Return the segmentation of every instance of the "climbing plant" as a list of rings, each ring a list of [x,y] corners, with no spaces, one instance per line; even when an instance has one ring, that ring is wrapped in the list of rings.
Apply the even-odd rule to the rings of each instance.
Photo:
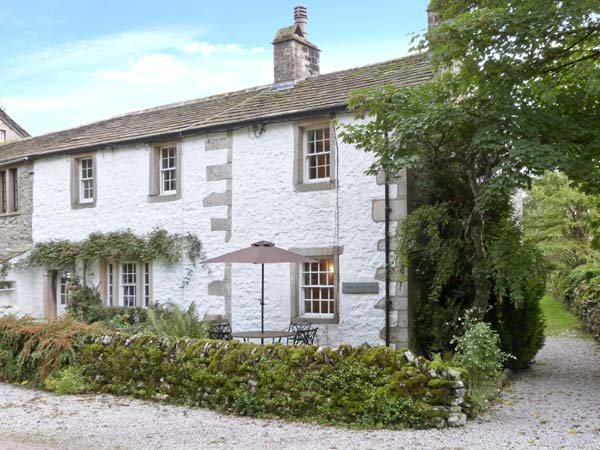
[[[165,229],[157,229],[146,235],[142,236],[134,234],[131,230],[118,231],[107,233],[93,233],[86,239],[82,241],[56,240],[38,243],[34,245],[28,257],[19,263],[19,267],[27,267],[40,266],[54,268],[73,267],[80,263],[85,274],[90,263],[99,259],[154,261],[161,261],[167,265],[171,265],[179,261],[185,255],[194,265],[202,255],[202,245],[200,239],[190,232],[184,235],[168,233]]]

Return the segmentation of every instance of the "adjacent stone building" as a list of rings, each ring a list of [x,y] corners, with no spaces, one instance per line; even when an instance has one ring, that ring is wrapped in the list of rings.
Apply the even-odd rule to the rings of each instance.
[[[264,240],[320,260],[318,264],[298,265],[283,264],[266,266],[266,328],[285,329],[291,320],[304,319],[319,326],[318,341],[323,344],[383,344],[387,332],[393,345],[406,346],[409,340],[411,306],[407,281],[397,273],[390,279],[389,322],[386,329],[385,274],[385,211],[383,178],[365,174],[374,157],[338,139],[339,127],[356,121],[347,109],[348,96],[356,89],[389,85],[410,86],[432,79],[432,71],[426,56],[413,56],[328,74],[319,74],[320,50],[306,38],[307,16],[305,7],[295,9],[295,24],[277,31],[274,41],[274,84],[132,113],[84,126],[0,146],[0,165],[26,159],[33,168],[33,243],[55,239],[84,240],[90,233],[130,229],[140,235],[159,227],[173,233],[193,233],[201,239],[206,257],[213,257]],[[141,305],[174,302],[184,306],[194,301],[201,313],[226,316],[236,331],[259,328],[260,267],[252,265],[192,265],[188,260],[169,267],[157,261],[98,261],[90,269],[89,282],[99,286],[105,305]],[[18,309],[53,318],[64,309],[63,267],[10,271],[6,278],[14,281]],[[397,174],[390,187],[390,226],[392,231],[409,211],[411,191],[406,174]]]
[[[3,154],[4,144],[29,137],[28,133],[11,118],[4,110],[0,109],[0,265],[0,305],[13,305],[16,301],[16,288],[14,282],[6,280],[3,276],[3,264],[9,259],[25,252],[31,247],[32,237],[31,219],[32,215],[33,163],[22,157],[11,158]]]

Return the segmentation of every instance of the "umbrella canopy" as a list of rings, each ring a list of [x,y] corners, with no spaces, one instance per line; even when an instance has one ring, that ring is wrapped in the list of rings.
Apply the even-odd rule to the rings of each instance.
[[[264,265],[274,263],[313,263],[318,261],[311,258],[289,251],[276,247],[273,242],[265,241],[259,241],[247,248],[228,253],[218,257],[203,261],[203,263],[240,263],[261,264],[261,299],[260,303],[261,307],[261,332],[264,332]],[[260,342],[265,343],[262,337]]]
[[[258,241],[247,248],[228,253],[218,257],[203,261],[203,263],[245,263],[258,264],[281,263],[295,262],[299,263],[304,262],[308,263],[317,261],[302,255],[276,247],[273,242],[265,241]]]

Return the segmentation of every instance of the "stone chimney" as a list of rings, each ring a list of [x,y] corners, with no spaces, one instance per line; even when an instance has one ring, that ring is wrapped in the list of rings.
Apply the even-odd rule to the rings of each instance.
[[[427,11],[428,26],[428,30],[430,30],[435,27],[440,23],[439,14],[435,11],[429,8],[425,11]]]
[[[318,75],[320,74],[319,63],[319,57],[320,51],[318,47],[310,42],[306,37],[306,29],[308,21],[307,9],[303,6],[296,6],[294,9],[294,25],[283,28],[278,31],[273,41],[274,49],[274,84],[278,86],[293,84],[295,81]]]

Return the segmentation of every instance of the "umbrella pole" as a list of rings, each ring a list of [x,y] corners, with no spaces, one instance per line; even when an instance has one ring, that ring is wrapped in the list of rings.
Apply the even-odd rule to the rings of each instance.
[[[264,264],[262,264],[261,271],[261,333],[264,333]],[[261,337],[261,344],[264,344],[264,337]]]

